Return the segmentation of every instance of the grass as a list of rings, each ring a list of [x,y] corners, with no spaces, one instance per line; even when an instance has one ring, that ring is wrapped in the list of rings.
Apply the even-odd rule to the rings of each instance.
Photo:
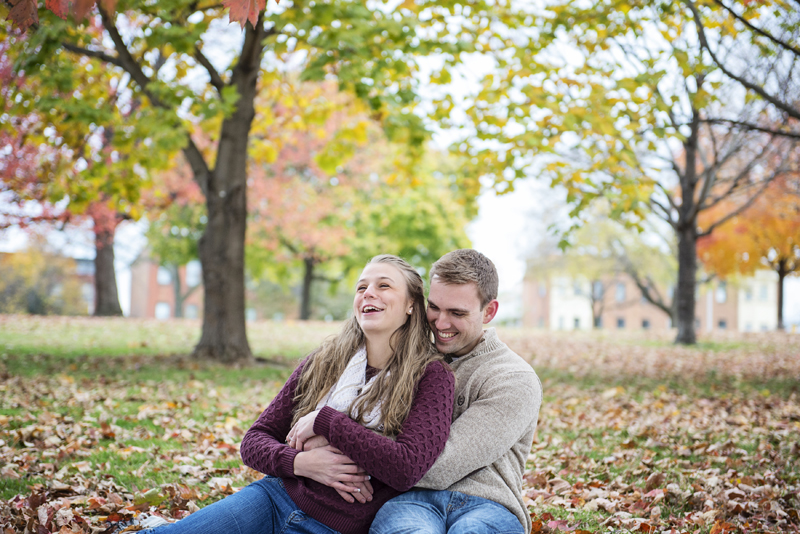
[[[800,341],[797,336],[775,334],[704,339],[696,348],[673,347],[666,336],[557,333],[502,329],[499,336],[533,365],[542,380],[545,394],[536,440],[528,462],[525,490],[532,514],[552,530],[562,527],[592,531],[635,530],[640,527],[617,513],[624,512],[661,530],[709,532],[717,520],[752,524],[757,531],[777,532],[796,525],[771,514],[769,501],[754,499],[750,515],[741,521],[727,510],[722,494],[743,480],[746,487],[770,486],[782,511],[800,508],[794,488],[800,480],[800,403],[798,393]],[[339,325],[258,322],[249,325],[250,345],[263,362],[228,367],[187,356],[199,335],[199,322],[0,316],[0,497],[4,500],[44,490],[56,480],[84,489],[84,495],[117,493],[133,503],[137,494],[155,488],[167,503],[171,485],[187,488],[200,505],[219,499],[226,491],[211,483],[220,476],[239,488],[259,476],[241,465],[237,446],[244,432],[282,385],[299,359]],[[673,483],[690,497],[671,493],[659,500],[645,491],[646,481],[653,475],[664,475],[658,489]],[[554,494],[555,480],[565,480],[571,488]],[[712,488],[707,481],[719,478],[721,484]],[[707,502],[692,496],[707,492]]]

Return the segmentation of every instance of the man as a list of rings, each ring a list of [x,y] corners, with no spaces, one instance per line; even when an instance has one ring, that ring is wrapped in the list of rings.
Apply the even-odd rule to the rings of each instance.
[[[531,532],[531,520],[521,495],[522,477],[536,427],[542,396],[541,384],[532,367],[499,340],[494,328],[483,329],[495,316],[498,310],[498,276],[494,264],[481,253],[470,249],[450,251],[431,267],[427,317],[434,335],[437,349],[446,356],[456,376],[455,404],[450,436],[443,452],[416,488],[391,500],[381,508],[370,529],[370,534],[439,533],[455,534],[526,533]]]

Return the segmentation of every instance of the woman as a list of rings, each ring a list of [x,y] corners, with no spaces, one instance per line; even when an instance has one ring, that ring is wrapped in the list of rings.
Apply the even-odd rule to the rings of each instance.
[[[358,282],[353,307],[354,317],[346,322],[341,332],[307,357],[247,433],[240,446],[244,464],[268,475],[238,492],[175,523],[155,529],[158,534],[197,533],[366,533],[381,504],[414,486],[435,461],[448,438],[452,411],[454,377],[432,347],[426,320],[422,279],[405,260],[389,255],[379,255],[368,262]],[[310,449],[310,439],[329,444]]]

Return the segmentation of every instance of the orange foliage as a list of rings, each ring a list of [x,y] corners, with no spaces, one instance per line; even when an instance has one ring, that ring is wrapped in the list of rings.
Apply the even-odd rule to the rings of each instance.
[[[791,176],[785,175],[773,181],[753,204],[742,213],[715,229],[711,235],[698,240],[698,255],[707,269],[723,277],[736,273],[751,274],[757,269],[766,267],[777,270],[778,262],[789,263],[789,271],[797,270],[800,265],[800,195],[791,189]],[[736,208],[729,202],[719,204],[701,216],[710,220],[718,219],[718,213],[727,213]]]

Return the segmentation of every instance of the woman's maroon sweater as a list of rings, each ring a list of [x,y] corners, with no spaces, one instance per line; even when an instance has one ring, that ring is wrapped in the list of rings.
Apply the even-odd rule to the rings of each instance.
[[[417,387],[413,403],[401,432],[394,440],[378,434],[353,421],[347,415],[329,407],[322,408],[315,421],[314,430],[370,474],[374,492],[372,501],[362,504],[358,502],[348,503],[332,488],[305,477],[299,477],[294,474],[294,459],[298,451],[284,444],[291,427],[294,393],[304,364],[298,367],[278,394],[244,436],[240,450],[243,462],[248,466],[263,473],[281,478],[289,495],[300,510],[327,526],[344,534],[366,534],[374,517],[381,506],[391,498],[413,487],[431,467],[443,449],[449,434],[453,405],[454,375],[442,361],[429,364]]]

